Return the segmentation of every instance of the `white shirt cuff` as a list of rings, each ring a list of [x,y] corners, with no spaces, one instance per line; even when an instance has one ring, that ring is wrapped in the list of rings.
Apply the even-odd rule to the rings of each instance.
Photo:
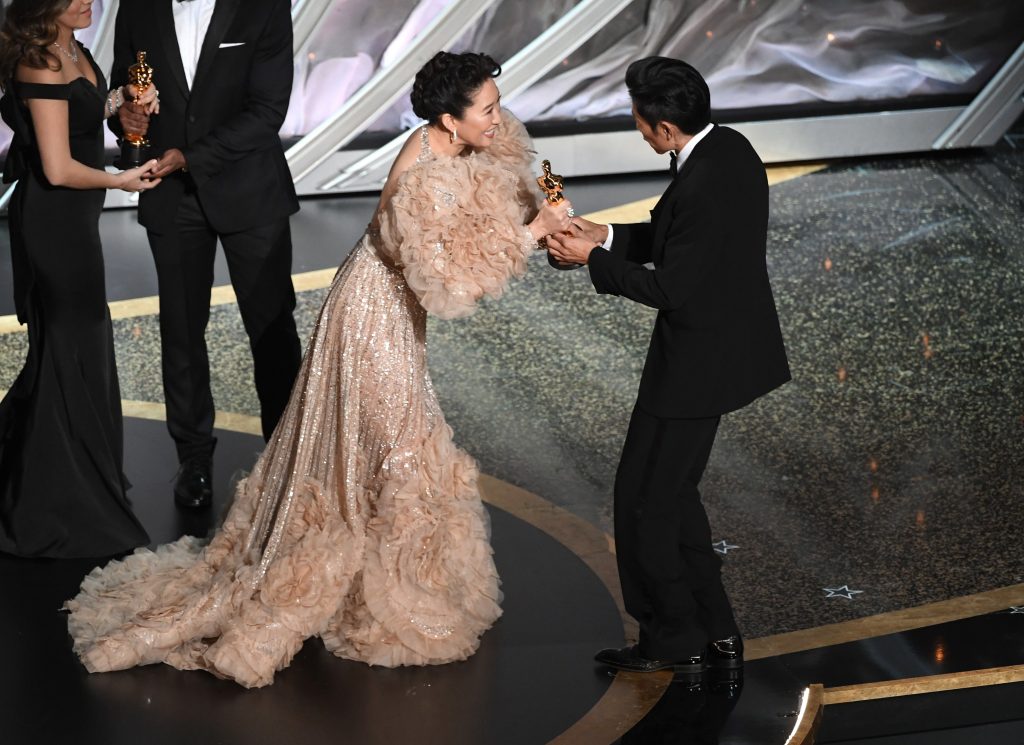
[[[610,224],[607,225],[608,231],[607,236],[605,240],[601,245],[601,247],[607,250],[611,250],[612,245],[614,236],[613,226]]]

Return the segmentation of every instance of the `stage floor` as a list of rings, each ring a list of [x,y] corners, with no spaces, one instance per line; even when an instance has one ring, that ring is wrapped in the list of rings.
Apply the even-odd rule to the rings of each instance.
[[[724,421],[702,488],[750,661],[743,686],[695,691],[664,676],[610,678],[590,662],[597,647],[620,643],[633,632],[620,615],[611,547],[611,485],[653,319],[649,309],[594,294],[585,272],[552,272],[538,255],[524,280],[462,322],[429,322],[431,374],[458,443],[479,459],[494,524],[495,555],[505,583],[505,615],[468,663],[426,670],[371,670],[332,657],[314,640],[271,688],[248,692],[207,675],[154,668],[88,677],[72,656],[59,606],[89,568],[89,563],[0,560],[1,742],[308,742],[541,743],[686,742],[686,733],[718,728],[722,743],[780,743],[819,714],[818,742],[980,742],[1024,739],[1019,706],[1024,659],[1024,577],[1019,548],[1024,512],[1024,214],[1024,131],[1019,125],[999,147],[984,151],[857,161],[772,173],[769,266],[794,375],[793,382]],[[155,278],[146,241],[131,212],[104,213],[102,228],[129,447],[126,464],[136,505],[155,541],[208,530],[212,516],[181,515],[169,499],[175,463],[162,418]],[[248,345],[230,292],[218,289],[208,335],[218,413],[217,500],[224,505],[233,475],[249,467],[260,448]],[[368,222],[375,197],[306,200],[293,223],[299,327],[309,330],[332,274]],[[665,176],[581,180],[566,187],[579,212],[613,211],[624,220],[640,219],[664,186]],[[28,338],[13,318],[0,318],[0,387],[8,386],[23,362]],[[0,314],[11,314],[9,261],[0,259]],[[217,282],[226,284],[226,268],[218,258]]]

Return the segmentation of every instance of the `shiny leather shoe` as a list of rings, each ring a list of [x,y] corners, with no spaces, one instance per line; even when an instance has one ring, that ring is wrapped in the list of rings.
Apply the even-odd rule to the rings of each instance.
[[[176,479],[174,490],[174,499],[177,506],[187,509],[202,509],[210,507],[212,503],[212,462],[210,458],[199,457],[190,459],[181,464]]]
[[[706,658],[708,668],[712,670],[725,670],[730,671],[741,670],[743,666],[743,654],[744,648],[742,638],[737,634],[724,639],[712,641],[707,645]]]
[[[662,670],[671,670],[675,673],[691,675],[699,675],[705,670],[704,655],[700,654],[675,660],[665,660],[649,659],[640,655],[637,644],[629,647],[604,649],[595,655],[595,661],[616,669],[631,672],[654,672]]]

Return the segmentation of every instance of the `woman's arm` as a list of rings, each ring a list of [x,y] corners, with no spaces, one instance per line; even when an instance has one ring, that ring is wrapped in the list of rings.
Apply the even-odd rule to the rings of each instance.
[[[110,90],[107,95],[104,110],[104,119],[108,119],[115,115],[124,103],[125,99],[124,86],[119,86]]]
[[[30,98],[26,100],[31,117],[46,179],[53,185],[79,189],[118,188],[128,191],[139,191],[156,186],[160,181],[145,180],[145,175],[149,173],[155,164],[155,160],[139,168],[113,174],[101,169],[92,168],[77,161],[72,157],[70,148],[68,100],[58,98]],[[19,67],[17,77],[20,82],[41,85],[64,85],[60,71]]]
[[[81,189],[118,188],[124,183],[120,174],[113,174],[86,166],[71,157],[69,135],[68,101],[64,100],[31,98],[26,102],[30,112],[46,178],[52,185]]]

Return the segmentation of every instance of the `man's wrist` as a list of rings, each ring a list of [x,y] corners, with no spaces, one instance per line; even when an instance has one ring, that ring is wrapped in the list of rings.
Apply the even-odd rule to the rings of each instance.
[[[595,251],[599,249],[603,252],[604,250],[600,243],[595,243],[586,253],[580,263],[582,265],[590,265],[591,257],[594,255]]]

